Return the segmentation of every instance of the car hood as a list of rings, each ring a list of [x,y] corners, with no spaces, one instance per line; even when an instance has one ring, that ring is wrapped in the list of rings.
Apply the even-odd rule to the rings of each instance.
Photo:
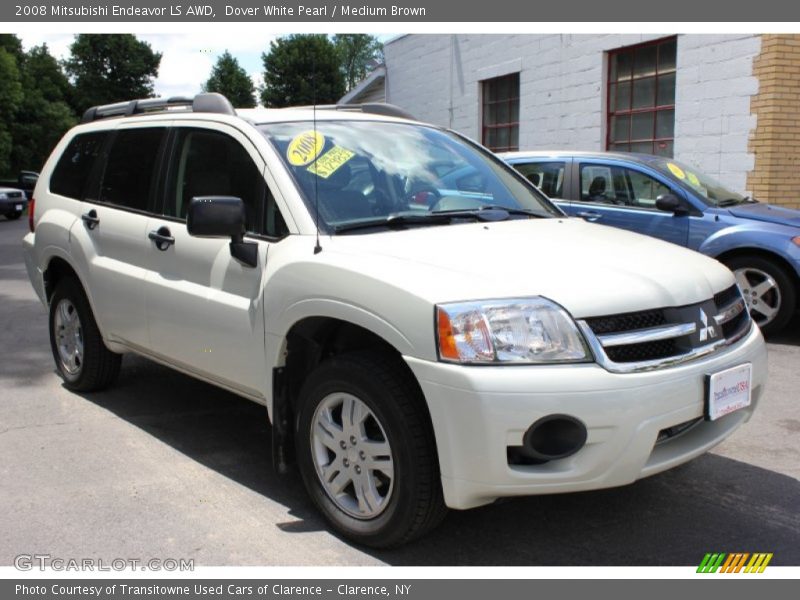
[[[729,211],[735,217],[755,220],[770,223],[800,227],[800,210],[791,209],[763,203],[751,203],[730,208]]]
[[[453,301],[540,295],[559,303],[578,318],[700,302],[734,283],[733,275],[718,262],[693,251],[645,236],[569,218],[553,218],[415,228],[403,231],[333,236],[324,245],[329,259],[386,283],[434,303]]]

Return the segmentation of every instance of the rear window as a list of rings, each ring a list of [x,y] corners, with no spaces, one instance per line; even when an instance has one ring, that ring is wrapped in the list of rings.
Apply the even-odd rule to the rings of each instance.
[[[100,201],[138,210],[147,210],[155,177],[155,168],[157,164],[162,143],[166,132],[165,128],[139,128],[118,131],[107,159],[101,188]]]
[[[107,132],[94,132],[76,135],[69,144],[56,165],[50,181],[50,192],[76,199],[83,199],[91,172],[95,162],[101,151],[107,135]]]

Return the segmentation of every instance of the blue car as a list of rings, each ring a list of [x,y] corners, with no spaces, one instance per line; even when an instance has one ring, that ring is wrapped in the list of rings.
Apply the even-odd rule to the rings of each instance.
[[[762,203],[734,192],[690,166],[670,158],[639,154],[600,152],[517,152],[500,155],[560,206],[567,214],[601,224],[617,227],[660,238],[698,251],[718,259],[734,272],[747,302],[751,315],[766,334],[784,328],[797,310],[797,299],[800,286],[800,211]]]

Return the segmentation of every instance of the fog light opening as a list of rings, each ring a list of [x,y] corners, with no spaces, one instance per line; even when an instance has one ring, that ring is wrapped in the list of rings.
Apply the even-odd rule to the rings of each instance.
[[[579,451],[585,444],[587,437],[587,431],[585,425],[575,417],[555,414],[543,417],[538,420],[526,431],[523,440],[525,450],[531,457],[542,460],[554,460],[568,457]]]

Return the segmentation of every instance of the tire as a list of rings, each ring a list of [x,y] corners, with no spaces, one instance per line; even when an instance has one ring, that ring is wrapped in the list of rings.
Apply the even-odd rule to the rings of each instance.
[[[300,392],[295,439],[298,465],[305,486],[314,503],[334,529],[348,539],[370,547],[385,548],[400,545],[422,535],[437,525],[446,515],[433,433],[422,395],[416,383],[395,356],[358,352],[334,357],[321,364],[307,379]],[[343,416],[351,409],[362,416],[355,428],[349,428]],[[362,494],[364,501],[358,502],[356,488],[369,492]],[[323,470],[332,484],[323,484]]]
[[[752,318],[760,327],[765,334],[774,333],[784,328],[796,310],[797,288],[794,279],[783,267],[770,259],[755,255],[741,255],[729,259],[724,262],[734,273],[744,296]]]
[[[17,211],[6,215],[7,219],[10,220],[16,220],[20,218],[22,214],[22,212]]]
[[[81,286],[75,279],[65,278],[57,285],[50,302],[49,326],[51,347],[58,372],[68,389],[83,392],[97,391],[108,387],[118,376],[121,363],[121,355],[112,352],[105,346],[87,298]]]

